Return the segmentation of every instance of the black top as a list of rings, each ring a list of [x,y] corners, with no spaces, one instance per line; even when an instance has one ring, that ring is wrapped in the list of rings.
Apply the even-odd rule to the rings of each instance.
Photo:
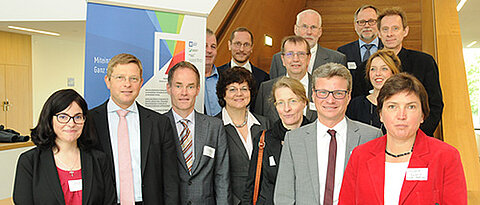
[[[377,106],[371,103],[367,98],[367,96],[359,96],[354,98],[350,101],[350,102],[347,108],[346,115],[349,118],[353,120],[359,121],[363,123],[371,125],[378,128],[382,129],[383,133],[385,133],[384,128],[384,127],[380,121],[380,118],[377,112]]]
[[[281,120],[277,120],[273,125],[271,129],[267,130],[265,134],[265,146],[263,154],[261,176],[260,181],[259,196],[257,201],[257,205],[269,204],[273,205],[273,197],[278,168],[280,160],[280,156],[285,135],[288,130],[282,124]],[[242,205],[249,205],[253,204],[253,197],[254,185],[256,174],[256,169],[259,149],[258,146],[261,136],[261,132],[255,139],[253,143],[254,147],[250,163],[249,174],[245,192],[242,201]],[[310,123],[304,115],[301,126],[303,126]]]
[[[428,99],[430,110],[429,116],[425,119],[420,128],[428,135],[432,136],[441,119],[444,104],[443,101],[442,93],[439,81],[439,74],[437,64],[431,55],[418,51],[402,48],[398,55],[397,55],[401,61],[401,71],[409,73],[415,76],[424,86],[428,95]],[[353,84],[352,97],[369,94],[368,92],[372,89],[372,85],[365,78],[365,61],[361,66],[357,67],[356,74],[353,80]]]

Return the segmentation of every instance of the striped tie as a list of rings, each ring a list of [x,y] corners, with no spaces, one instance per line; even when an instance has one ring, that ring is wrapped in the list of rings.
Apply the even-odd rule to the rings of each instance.
[[[187,119],[183,119],[179,121],[183,126],[184,128],[182,131],[180,135],[180,143],[186,163],[188,170],[191,175],[191,171],[194,159],[193,148],[192,150],[193,142],[192,137],[190,134],[190,130],[187,125],[188,121]]]

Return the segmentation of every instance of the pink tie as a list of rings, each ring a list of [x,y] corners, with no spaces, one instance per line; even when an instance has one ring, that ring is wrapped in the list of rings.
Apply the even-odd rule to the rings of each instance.
[[[117,114],[118,114],[120,118],[118,128],[118,157],[119,167],[120,189],[120,204],[125,205],[130,205],[134,204],[133,176],[132,172],[131,155],[128,131],[127,121],[125,117],[129,111],[121,110],[117,110]]]

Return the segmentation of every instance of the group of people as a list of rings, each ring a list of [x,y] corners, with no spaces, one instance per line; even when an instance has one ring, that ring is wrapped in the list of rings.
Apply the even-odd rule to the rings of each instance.
[[[16,204],[206,204],[326,204],[467,204],[466,182],[459,154],[455,148],[431,136],[439,122],[443,106],[436,63],[429,54],[402,48],[402,40],[409,33],[404,12],[396,8],[387,9],[380,13],[374,6],[366,5],[359,8],[354,15],[355,29],[359,36],[358,40],[341,47],[336,51],[321,47],[318,42],[322,32],[321,16],[316,10],[308,9],[298,13],[293,35],[283,38],[280,52],[273,56],[270,75],[248,62],[253,49],[253,35],[247,28],[239,27],[232,32],[228,45],[233,57],[229,63],[217,68],[214,63],[217,52],[217,43],[214,33],[207,29],[206,42],[204,115],[194,109],[196,98],[200,90],[200,73],[194,65],[185,61],[179,62],[169,70],[167,88],[173,106],[166,114],[159,114],[135,102],[143,82],[141,61],[131,54],[118,54],[110,60],[105,78],[111,97],[103,104],[88,111],[85,99],[72,89],[58,90],[45,102],[36,127],[31,131],[32,140],[37,146],[21,155],[18,162],[13,197]]]

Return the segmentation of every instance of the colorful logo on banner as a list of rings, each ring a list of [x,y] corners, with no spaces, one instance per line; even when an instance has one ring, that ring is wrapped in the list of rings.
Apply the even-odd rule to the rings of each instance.
[[[185,60],[185,41],[177,40],[172,40],[160,39],[160,45],[159,68],[163,68],[170,60],[170,62],[165,73],[168,74],[168,71],[177,63]],[[159,12],[155,12],[156,16],[159,20],[160,27],[162,32],[167,33],[179,34],[184,19],[184,15],[177,14],[171,13]],[[164,21],[160,21],[161,18]]]

